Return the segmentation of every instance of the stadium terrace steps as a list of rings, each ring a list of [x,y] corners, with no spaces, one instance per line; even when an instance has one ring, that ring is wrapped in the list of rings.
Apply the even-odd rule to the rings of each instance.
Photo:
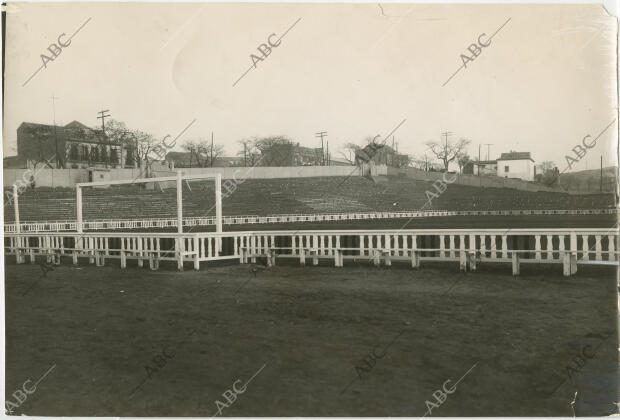
[[[314,178],[274,179],[249,179],[229,187],[228,193],[223,182],[223,215],[243,215],[306,214],[432,210],[509,210],[598,209],[614,207],[614,198],[612,194],[570,195],[562,193],[530,192],[512,189],[474,187],[452,184],[441,194],[429,182],[393,177],[389,177],[389,182],[376,184],[362,177],[318,177]],[[83,214],[85,220],[104,219],[131,219],[176,217],[176,192],[174,188],[148,190],[138,185],[123,185],[100,189],[90,188],[83,189]],[[75,189],[37,189],[24,191],[19,197],[21,221],[72,220],[76,218]],[[215,212],[214,189],[213,182],[197,181],[183,185],[184,217],[196,217],[213,216]],[[14,218],[13,203],[5,203],[5,222],[12,222]],[[439,195],[428,202],[427,192]]]

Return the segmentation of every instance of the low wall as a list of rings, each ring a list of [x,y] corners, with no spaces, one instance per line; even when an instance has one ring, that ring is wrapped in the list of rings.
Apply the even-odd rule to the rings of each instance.
[[[453,179],[455,175],[457,180],[452,183],[477,187],[510,188],[535,192],[539,191],[552,192],[557,192],[557,190],[535,183],[522,180],[488,176],[479,176],[455,173],[447,175],[447,179]],[[444,173],[440,172],[428,172],[413,168],[404,168],[400,169],[388,167],[387,170],[388,175],[395,176],[404,176],[413,179],[432,182],[439,179],[443,179]]]
[[[223,179],[258,179],[281,178],[324,177],[349,176],[357,176],[361,175],[360,168],[353,166],[300,166],[296,167],[225,167],[203,168],[178,168],[173,171],[153,171],[157,177],[174,176],[177,171],[181,171],[186,175],[209,174],[221,173]],[[35,170],[23,169],[3,169],[3,187],[9,187],[19,181],[27,185],[31,175],[35,176],[36,187],[65,187],[74,188],[76,183],[88,182],[88,169],[39,169]],[[144,170],[138,169],[123,169],[117,168],[110,170],[110,180],[124,180],[144,177]],[[388,171],[386,165],[377,165],[372,171],[378,175],[387,175]]]
[[[175,168],[175,170],[179,170],[188,175],[221,173],[223,179],[255,179],[288,178],[321,177],[359,175],[360,171],[358,167],[352,166],[298,166],[294,167],[239,167],[207,168]]]
[[[74,187],[76,183],[84,182],[88,182],[88,171],[84,169],[39,169],[34,170],[26,169],[3,169],[3,187],[9,187],[15,184],[20,185],[28,186],[30,181],[30,177],[34,175],[36,187],[50,187],[54,188],[61,187]]]
[[[153,171],[157,177],[174,176],[176,171],[181,171],[186,175],[209,174],[221,173],[223,179],[262,179],[285,178],[324,177],[351,176],[360,176],[362,172],[358,166],[299,166],[297,167],[225,167],[203,168],[178,168],[173,171]],[[74,188],[76,183],[88,182],[88,169],[3,169],[3,187],[9,187],[18,182],[28,185],[30,176],[34,174],[36,187],[65,187]],[[455,183],[465,185],[479,187],[512,188],[529,191],[557,191],[545,186],[520,180],[496,177],[454,174],[450,178],[456,175],[457,179]],[[444,177],[442,172],[428,172],[412,168],[397,169],[381,165],[377,165],[371,168],[373,176],[403,176],[414,179],[433,182]],[[109,170],[111,180],[124,180],[144,177],[144,169],[135,168],[123,169],[117,168]]]

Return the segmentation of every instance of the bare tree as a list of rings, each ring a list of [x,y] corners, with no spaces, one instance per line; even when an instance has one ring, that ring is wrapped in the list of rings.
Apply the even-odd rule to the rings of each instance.
[[[426,154],[423,154],[421,157],[417,158],[413,156],[411,157],[410,166],[422,170],[427,171],[434,165]]]
[[[348,162],[352,165],[356,164],[355,163],[355,158],[356,154],[360,148],[361,147],[353,143],[346,143],[343,147],[344,151],[340,151],[340,155]]]
[[[552,170],[554,169],[556,165],[554,162],[550,161],[542,161],[538,166],[540,169],[542,174],[546,173],[547,171]]]
[[[219,157],[223,155],[224,148],[222,145],[212,144],[210,140],[202,139],[198,139],[196,140],[188,140],[183,143],[182,148],[191,154],[191,159],[195,159],[198,167],[212,167],[214,163]]]
[[[439,161],[440,160],[443,164],[446,173],[449,169],[449,164],[457,158],[459,154],[463,153],[466,147],[470,144],[470,140],[461,138],[457,141],[451,141],[447,139],[444,141],[428,141],[426,144]]]
[[[257,138],[253,138],[251,139],[243,139],[238,141],[242,148],[237,154],[237,156],[244,156],[244,166],[255,166],[259,162],[260,158],[260,150],[256,147]]]
[[[470,156],[465,152],[462,152],[458,154],[456,159],[459,166],[459,172],[463,173],[463,169],[471,160]]]
[[[105,136],[107,145],[120,145],[127,150],[130,157],[131,162],[126,162],[126,164],[136,164],[137,167],[141,168],[146,165],[148,168],[156,157],[155,147],[158,142],[151,134],[140,130],[128,128],[124,122],[112,119],[106,123]],[[101,129],[95,127],[95,130],[101,133]]]
[[[130,141],[134,147],[134,157],[138,167],[142,168],[145,164],[148,168],[151,164],[152,160],[151,154],[158,141],[150,134],[139,130],[131,130],[129,135]]]
[[[255,143],[256,148],[260,151],[262,164],[265,166],[292,166],[294,163],[294,150],[295,146],[291,139],[285,136],[271,136],[257,139]]]
[[[131,130],[124,124],[126,123],[112,119],[106,122],[106,136],[108,140],[111,144],[127,144],[129,139],[131,138]],[[96,130],[100,132],[100,128],[97,127]]]
[[[551,161],[542,161],[538,167],[541,173],[537,173],[535,178],[539,182],[547,186],[553,186],[558,180],[560,174],[556,167],[555,163]]]

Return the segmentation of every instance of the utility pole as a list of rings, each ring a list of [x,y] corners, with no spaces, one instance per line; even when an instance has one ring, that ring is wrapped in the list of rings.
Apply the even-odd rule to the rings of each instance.
[[[323,138],[328,136],[326,131],[322,131],[322,132],[315,133],[315,137],[319,138],[321,139],[322,159],[322,164],[324,167],[325,163],[325,155]]]
[[[480,168],[481,152],[481,144],[479,144],[479,148],[478,161],[478,176],[480,176]]]
[[[444,165],[447,160],[448,152],[448,136],[454,134],[454,133],[447,131],[441,134],[446,137],[445,138],[444,157]],[[447,169],[449,168],[445,167],[446,172],[449,170]]]
[[[326,144],[326,151],[327,161],[327,165],[325,166],[330,166],[330,162],[329,147],[329,142],[327,139]]]
[[[54,92],[50,98],[51,100],[52,98],[53,110],[53,124],[54,128],[55,146],[55,152],[56,168],[59,168],[59,160],[58,145],[57,130],[55,118],[55,100],[60,98],[54,96]]]
[[[211,137],[211,165],[209,166],[213,167],[213,132],[212,130]]]
[[[603,158],[601,154],[600,161],[600,192],[604,191],[603,190]]]
[[[490,146],[494,144],[485,144],[483,145],[487,145],[487,160],[491,159],[490,158],[489,155],[490,157]]]
[[[245,143],[243,143],[244,147],[244,167],[247,167],[247,144]]]
[[[96,119],[101,119],[102,121],[102,129],[103,137],[104,143],[106,139],[105,128],[105,118],[110,117],[110,115],[105,115],[110,111],[108,110],[102,110],[97,113],[101,115]],[[106,152],[106,159],[105,166],[107,169],[109,158],[110,152]],[[110,147],[109,142],[108,143],[108,147]]]
[[[447,131],[443,133],[442,132],[442,136],[446,137],[445,138],[445,147],[447,150],[448,136],[453,134],[455,133]]]

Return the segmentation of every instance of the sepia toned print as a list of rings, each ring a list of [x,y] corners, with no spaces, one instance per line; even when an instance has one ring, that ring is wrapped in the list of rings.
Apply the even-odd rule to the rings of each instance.
[[[3,178],[4,194],[5,414],[13,416],[208,417],[419,417],[610,416],[619,414],[618,298],[619,294],[617,19],[601,5],[352,3],[8,3],[4,5]]]

